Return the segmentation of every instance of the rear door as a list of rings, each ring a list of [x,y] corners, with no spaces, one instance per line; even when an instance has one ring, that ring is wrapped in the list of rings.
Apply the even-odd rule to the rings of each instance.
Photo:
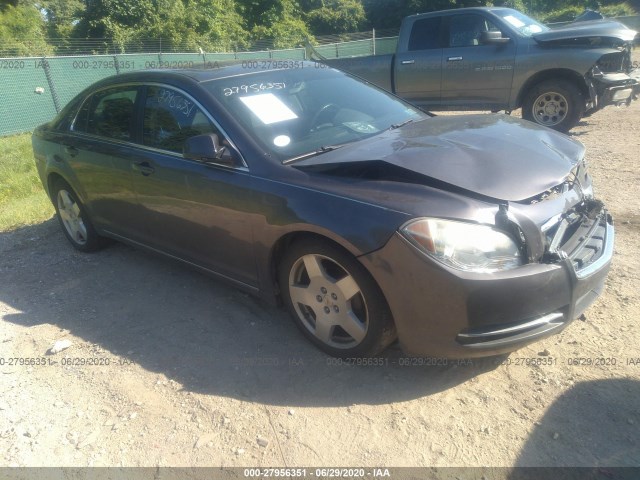
[[[442,58],[443,52],[441,39],[442,35],[442,16],[437,16],[407,20],[414,22],[406,26],[403,24],[403,30],[410,28],[410,34],[401,38],[399,43],[394,65],[395,93],[415,104],[426,107],[440,104],[442,75]]]
[[[481,37],[483,31],[500,31],[489,18],[479,13],[455,14],[446,17],[445,30],[445,46],[443,54],[442,101],[444,105],[474,109],[503,109],[507,108],[512,86],[516,47],[514,38],[505,44],[483,44]]]
[[[84,101],[61,148],[61,154],[76,176],[75,182],[78,187],[95,226],[132,238],[136,238],[139,225],[139,212],[133,187],[129,157],[133,149],[135,108],[140,98],[140,86],[131,85],[112,87],[94,93]]]

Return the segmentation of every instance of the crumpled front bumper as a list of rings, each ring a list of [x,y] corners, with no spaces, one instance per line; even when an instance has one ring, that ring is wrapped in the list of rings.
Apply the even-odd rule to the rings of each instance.
[[[609,215],[605,212],[600,219],[598,228],[589,228],[589,236],[570,256],[564,255],[555,262],[530,264],[509,271],[487,274],[464,272],[448,268],[419,251],[398,233],[383,248],[359,258],[375,278],[385,295],[393,314],[401,346],[406,353],[413,355],[455,358],[466,358],[496,355],[513,351],[540,339],[560,331],[581,314],[602,293],[613,253],[614,229]],[[579,259],[591,248],[601,249],[596,260],[582,266]]]
[[[635,69],[628,74],[620,72],[614,73],[603,73],[599,72],[595,73],[587,80],[590,96],[590,100],[587,105],[587,111],[595,111],[609,105],[617,105],[630,104],[631,101],[637,99],[640,92],[640,69]]]

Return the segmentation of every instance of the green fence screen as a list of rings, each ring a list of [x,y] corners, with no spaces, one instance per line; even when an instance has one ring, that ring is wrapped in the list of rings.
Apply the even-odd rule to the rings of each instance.
[[[61,108],[82,90],[96,81],[107,76],[145,69],[170,68],[187,68],[201,66],[215,66],[217,62],[233,60],[302,60],[307,58],[305,48],[229,53],[163,53],[74,56],[39,58],[0,58],[0,135],[8,135],[32,130],[38,125],[52,119]],[[395,53],[398,37],[382,37],[319,45],[314,47],[315,52],[326,58],[353,57],[368,55],[382,55]],[[640,30],[640,16],[618,18],[630,28]]]

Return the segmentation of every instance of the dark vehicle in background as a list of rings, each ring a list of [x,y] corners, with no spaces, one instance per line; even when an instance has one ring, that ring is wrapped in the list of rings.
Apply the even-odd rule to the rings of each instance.
[[[629,104],[640,91],[640,69],[632,70],[630,53],[636,32],[617,22],[607,21],[575,23],[552,30],[519,12],[508,8],[465,8],[410,16],[403,19],[396,54],[325,60],[315,53],[316,60],[359,76],[427,110],[474,110],[509,111],[522,107],[523,118],[560,131],[569,131],[582,117],[609,105]]]
[[[270,302],[284,302],[299,328],[310,340],[331,355],[353,357],[377,354],[397,338],[407,353],[453,357],[477,357],[509,352],[560,330],[581,314],[602,290],[612,256],[614,229],[603,204],[594,198],[582,144],[559,133],[503,115],[432,117],[384,91],[334,69],[318,69],[309,61],[294,69],[262,70],[235,66],[212,70],[150,71],[124,74],[100,81],[74,98],[55,119],[33,132],[33,147],[39,174],[57,212],[64,234],[78,251],[95,251],[112,238],[164,255],[231,283]]]

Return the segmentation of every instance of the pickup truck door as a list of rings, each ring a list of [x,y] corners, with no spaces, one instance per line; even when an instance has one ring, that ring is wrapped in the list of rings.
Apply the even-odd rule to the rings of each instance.
[[[480,14],[455,14],[445,17],[445,46],[443,50],[442,104],[452,107],[468,107],[472,109],[507,109],[512,86],[516,49],[515,40],[511,39],[508,43],[496,44],[483,44],[481,38],[482,32],[499,31],[499,28],[486,17]]]
[[[442,18],[438,16],[408,20],[404,22],[411,21],[412,25],[403,25],[402,30],[406,32],[410,28],[410,34],[400,37],[399,43],[393,67],[395,93],[414,104],[424,107],[436,106],[440,103],[442,76]]]

